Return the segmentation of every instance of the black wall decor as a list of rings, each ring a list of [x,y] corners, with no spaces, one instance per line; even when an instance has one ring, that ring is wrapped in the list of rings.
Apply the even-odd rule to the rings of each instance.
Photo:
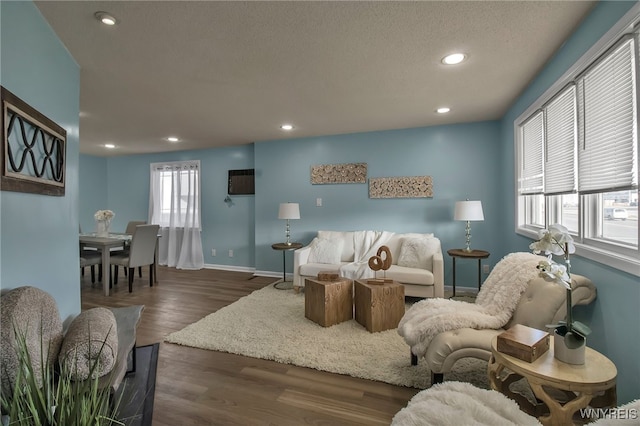
[[[1,87],[3,139],[0,148],[1,165],[0,186],[1,190],[33,193],[47,195],[62,196],[65,192],[66,141],[66,131],[61,127],[30,106],[5,88]]]

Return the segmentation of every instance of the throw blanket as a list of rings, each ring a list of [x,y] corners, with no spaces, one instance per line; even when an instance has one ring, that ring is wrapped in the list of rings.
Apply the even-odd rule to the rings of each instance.
[[[521,295],[526,289],[530,280],[538,275],[537,263],[545,257],[524,253],[512,253],[504,257],[495,267],[481,288],[474,303],[439,298],[423,300],[414,304],[405,314],[398,326],[398,332],[410,347],[413,354],[419,356],[424,355],[431,340],[441,332],[463,328],[486,329],[497,329],[503,327],[510,319],[519,301]]]
[[[74,380],[85,380],[90,376],[96,378],[111,372],[115,364],[118,351],[118,341],[116,320],[112,311],[105,308],[93,308],[81,313],[73,320],[63,341],[59,357],[59,361],[64,371],[66,369]]]
[[[439,384],[418,393],[409,401],[408,405],[396,414],[392,421],[391,426],[442,426],[471,424],[481,426],[526,426],[541,425],[537,419],[520,410],[516,402],[496,391],[481,389],[467,383],[453,381]]]
[[[340,276],[351,279],[355,279],[374,278],[374,271],[369,268],[368,263],[369,258],[377,254],[377,250],[388,241],[394,234],[393,232],[383,231],[356,231],[354,234],[354,262],[340,266]]]

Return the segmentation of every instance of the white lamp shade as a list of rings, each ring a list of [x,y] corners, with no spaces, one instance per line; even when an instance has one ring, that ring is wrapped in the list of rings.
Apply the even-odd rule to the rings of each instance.
[[[483,211],[481,201],[478,200],[474,201],[468,201],[460,201],[456,202],[455,207],[454,220],[463,221],[483,221],[484,219]]]
[[[299,203],[281,203],[279,206],[278,219],[300,219]]]

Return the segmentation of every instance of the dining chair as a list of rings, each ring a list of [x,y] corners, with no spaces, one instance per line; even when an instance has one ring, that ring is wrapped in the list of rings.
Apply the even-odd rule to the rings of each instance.
[[[95,266],[99,265],[98,280],[102,282],[102,257],[99,251],[86,250],[82,250],[80,257],[80,267],[83,274],[84,272],[84,268],[91,266],[91,282],[95,284]]]
[[[148,223],[145,221],[129,221],[126,228],[125,233],[131,235],[133,235],[138,225],[145,225]]]
[[[102,282],[102,262],[101,255],[100,251],[93,249],[89,249],[85,248],[83,244],[80,244],[80,263],[81,273],[83,277],[84,275],[85,267],[91,266],[91,277],[92,283],[95,283],[95,265],[99,265],[98,280]],[[79,233],[82,234],[82,229],[79,223]]]
[[[148,223],[145,221],[129,221],[125,230],[125,234],[133,235],[135,230],[138,225],[145,225]],[[139,277],[142,277],[142,267],[138,267]],[[123,251],[126,253],[129,249],[128,245],[124,247]],[[128,276],[126,267],[124,270],[125,276]]]
[[[129,292],[132,292],[132,287],[135,268],[149,265],[149,278],[150,286],[153,286],[156,242],[158,237],[159,225],[137,225],[133,234],[130,246],[129,251],[112,255],[110,261],[114,268],[114,284],[117,284],[118,272],[118,267],[121,266],[128,268],[128,276]]]

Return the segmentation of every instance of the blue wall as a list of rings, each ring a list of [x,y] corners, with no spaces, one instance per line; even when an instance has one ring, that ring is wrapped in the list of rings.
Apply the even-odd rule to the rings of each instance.
[[[83,164],[80,170],[81,181],[86,182],[80,202],[81,223],[84,229],[92,231],[95,227],[93,215],[97,209],[111,209],[116,213],[111,226],[114,231],[123,231],[130,220],[148,220],[150,164],[156,162],[164,162],[188,160],[201,160],[202,241],[205,263],[211,265],[224,265],[238,269],[251,268],[255,265],[254,250],[254,195],[233,195],[231,204],[224,201],[227,191],[228,170],[254,168],[253,145],[244,145],[236,147],[105,158],[84,155],[80,156]],[[217,257],[211,256],[211,248],[217,249]],[[234,250],[234,258],[227,257],[230,249]],[[90,195],[84,198],[84,190],[90,190]],[[101,194],[98,198],[95,193]]]
[[[468,199],[479,199],[483,202],[485,221],[472,224],[472,246],[498,253],[502,251],[500,239],[491,238],[499,228],[499,217],[498,193],[494,190],[499,184],[500,169],[495,161],[499,154],[499,122],[482,122],[477,123],[398,130],[264,142],[255,144],[256,184],[256,270],[282,270],[282,254],[271,249],[271,243],[284,241],[285,222],[277,219],[278,204],[287,201],[300,203],[301,220],[291,221],[292,240],[308,244],[319,229],[338,230],[357,230],[368,229],[401,232],[432,232],[441,239],[443,250],[464,247],[464,223],[452,221],[455,201]],[[311,165],[345,163],[364,162],[368,164],[368,177],[433,176],[434,198],[392,199],[369,199],[368,184],[347,184],[313,185],[309,182]],[[477,285],[477,262],[459,262],[459,284]],[[500,257],[492,254],[487,263],[495,264]],[[323,207],[316,207],[316,198],[322,198]],[[445,279],[449,282],[450,269],[447,265]],[[291,272],[291,261],[287,262],[287,271]],[[446,263],[451,261],[445,253]]]
[[[172,153],[105,158],[82,156],[89,166],[81,168],[81,180],[91,182],[89,189],[105,178],[106,204],[94,194],[80,201],[83,229],[92,229],[92,213],[99,208],[108,208],[117,213],[111,225],[114,230],[123,230],[129,220],[146,219],[148,214],[149,166],[150,162],[198,159],[202,160],[203,246],[206,264],[239,268],[256,269],[257,273],[279,275],[282,270],[282,254],[271,249],[271,244],[284,240],[285,222],[277,219],[279,202],[300,202],[301,220],[292,221],[292,240],[308,244],[318,229],[348,230],[369,229],[402,232],[434,232],[442,241],[444,250],[464,246],[464,222],[452,222],[454,202],[466,198],[483,200],[486,221],[473,224],[472,246],[502,254],[501,240],[489,238],[499,229],[500,207],[495,189],[499,184],[500,169],[493,164],[499,153],[499,122],[478,123],[311,138],[262,142],[255,145]],[[434,197],[410,199],[368,199],[368,184],[310,185],[311,165],[366,161],[369,177],[385,177],[431,175],[434,182]],[[256,174],[256,196],[232,196],[232,204],[224,203],[228,169],[255,168]],[[458,285],[477,286],[477,265],[476,261],[458,263]],[[291,253],[287,253],[287,273],[292,271]],[[485,262],[494,265],[501,256],[495,254]],[[316,198],[323,198],[323,207],[316,207]],[[217,249],[217,257],[211,257],[211,248]],[[228,256],[228,249],[234,249],[234,258]],[[450,268],[446,267],[446,279],[450,280]],[[106,164],[106,176],[103,172],[102,161]]]
[[[107,163],[106,158],[91,156],[80,154],[79,177],[79,188],[81,196],[79,202],[79,220],[80,226],[83,232],[90,232],[95,231],[95,221],[93,217],[94,213],[98,210],[108,209],[107,184]]]
[[[2,85],[67,131],[66,164],[66,184],[65,195],[61,197],[2,191],[0,195],[0,286],[4,290],[26,285],[38,287],[50,293],[56,300],[63,320],[80,311],[78,241],[77,237],[78,225],[79,98],[79,68],[32,2],[0,2],[1,61],[0,80]]]
[[[638,277],[608,267],[602,264],[575,256],[572,260],[572,271],[590,278],[598,288],[598,297],[590,307],[576,309],[577,318],[590,325],[593,331],[588,340],[588,345],[606,355],[616,364],[618,371],[618,402],[622,404],[636,398],[640,398],[640,362],[636,354],[640,353],[640,287]],[[502,162],[506,167],[502,167],[501,192],[504,196],[504,226],[503,233],[506,238],[506,251],[526,251],[531,240],[517,235],[513,231],[515,227],[514,148],[514,120],[552,85],[628,11],[637,2],[600,2],[574,34],[565,43],[561,49],[512,106],[502,120]]]

